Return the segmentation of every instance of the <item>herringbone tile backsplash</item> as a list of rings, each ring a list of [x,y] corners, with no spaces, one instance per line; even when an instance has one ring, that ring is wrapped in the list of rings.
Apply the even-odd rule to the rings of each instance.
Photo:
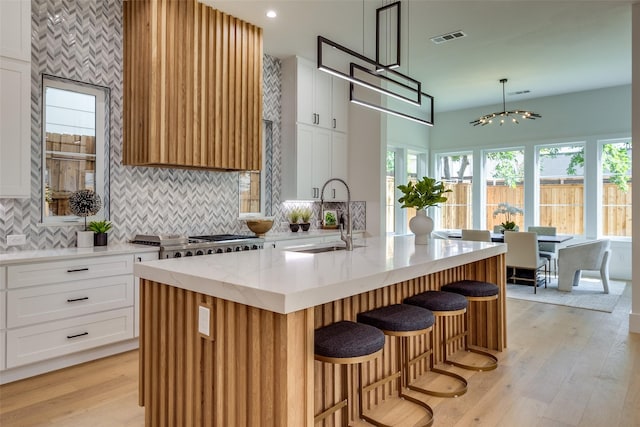
[[[105,199],[114,228],[110,233],[109,242],[126,242],[138,233],[170,233],[189,234],[250,232],[238,218],[238,174],[233,172],[214,172],[122,166],[122,0],[32,0],[32,15],[31,166],[31,199],[0,199],[0,251],[15,251],[19,248],[6,246],[6,235],[11,234],[26,234],[28,243],[19,250],[74,246],[77,226],[53,227],[41,225],[41,89],[42,73],[109,87],[111,91],[109,111],[110,136],[108,180],[110,187]],[[285,221],[287,208],[280,201],[281,177],[280,124],[281,72],[279,59],[264,55],[264,118],[273,122],[273,146],[265,177],[271,185],[271,193],[265,197],[276,219],[273,230],[286,231],[280,224]],[[353,202],[354,228],[365,229],[365,203]],[[319,213],[318,203],[311,205]]]

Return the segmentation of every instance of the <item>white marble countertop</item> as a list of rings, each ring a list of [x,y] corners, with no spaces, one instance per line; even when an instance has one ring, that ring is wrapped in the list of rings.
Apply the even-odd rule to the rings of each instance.
[[[136,263],[134,267],[135,275],[144,278],[204,294],[284,314],[311,307],[379,288],[402,281],[498,255],[506,252],[506,245],[499,243],[491,243],[434,239],[427,245],[415,245],[413,235],[359,239],[355,243],[365,247],[358,247],[351,251],[335,251],[316,254],[309,254],[288,250],[268,248],[261,250],[237,252],[203,256]],[[305,245],[311,247],[316,247],[321,245]]]
[[[110,244],[106,246],[100,246],[85,248],[70,247],[68,248],[58,248],[31,250],[26,250],[11,252],[0,253],[0,265],[6,265],[30,262],[35,262],[61,260],[75,258],[90,257],[98,255],[108,255],[129,254],[159,252],[159,248],[151,246],[124,243],[118,244]]]

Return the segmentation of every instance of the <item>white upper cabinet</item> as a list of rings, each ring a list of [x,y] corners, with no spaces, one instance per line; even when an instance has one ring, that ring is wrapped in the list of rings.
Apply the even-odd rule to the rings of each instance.
[[[297,115],[291,118],[294,122],[312,125],[343,132],[347,132],[348,116],[348,84],[343,80],[317,69],[315,63],[299,57],[293,57],[283,61],[283,73],[285,78],[283,82],[283,104],[289,102],[296,106],[291,108]],[[286,93],[289,88],[291,93]]]
[[[31,2],[28,0],[2,0],[0,3],[0,56],[31,62],[31,57],[30,29],[31,21]]]
[[[348,126],[348,102],[347,85],[345,81],[318,70],[313,62],[297,57],[293,57],[283,61],[282,110],[283,174],[282,200],[320,200],[322,186],[331,178],[340,178],[346,181],[348,160],[347,132]],[[347,201],[347,190],[341,183],[333,181],[327,185],[323,196],[325,201]]]
[[[1,0],[0,5],[0,133],[0,198],[30,198],[30,134],[30,92],[31,88],[30,35],[30,1]]]

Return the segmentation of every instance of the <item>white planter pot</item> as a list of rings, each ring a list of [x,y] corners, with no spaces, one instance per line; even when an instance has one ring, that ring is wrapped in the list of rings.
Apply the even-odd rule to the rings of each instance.
[[[77,247],[82,248],[94,247],[94,232],[92,231],[78,231],[77,234]]]
[[[433,220],[427,216],[425,210],[417,210],[415,216],[409,220],[409,227],[411,231],[415,234],[415,244],[420,245],[425,245],[427,244],[433,230],[434,226]]]

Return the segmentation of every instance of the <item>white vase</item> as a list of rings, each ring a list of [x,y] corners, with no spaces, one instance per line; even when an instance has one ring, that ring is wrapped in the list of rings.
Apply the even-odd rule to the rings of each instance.
[[[434,226],[432,218],[428,217],[425,210],[417,210],[415,216],[409,220],[409,227],[411,231],[415,234],[415,244],[421,245],[425,245],[427,244],[433,230]]]
[[[84,248],[93,247],[94,245],[94,232],[92,231],[77,231],[77,247],[80,248]]]

